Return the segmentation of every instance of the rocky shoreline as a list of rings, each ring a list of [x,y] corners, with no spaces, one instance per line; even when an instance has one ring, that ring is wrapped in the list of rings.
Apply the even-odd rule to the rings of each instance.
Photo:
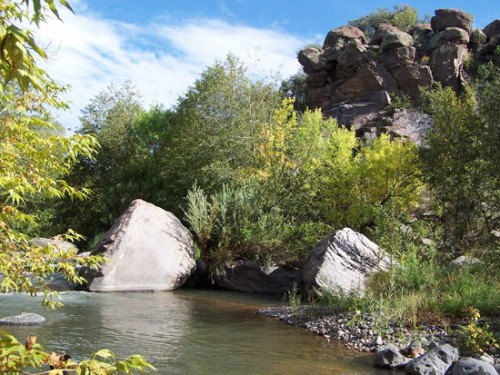
[[[383,351],[387,348],[395,348],[406,360],[404,365],[427,352],[431,352],[435,348],[450,347],[456,351],[458,360],[458,350],[454,349],[458,344],[458,331],[460,326],[466,323],[465,321],[454,321],[449,323],[420,325],[415,329],[404,327],[384,319],[357,312],[349,312],[333,314],[329,310],[307,305],[292,307],[285,306],[260,309],[257,313],[266,316],[278,319],[290,325],[302,327],[308,331],[324,337],[327,341],[334,340],[340,341],[347,347],[356,351],[378,353]],[[482,362],[489,364],[497,374],[500,370],[500,352],[484,354],[478,359]],[[377,354],[374,359],[374,363],[380,366],[389,368],[402,367],[401,364],[385,366],[377,362]]]

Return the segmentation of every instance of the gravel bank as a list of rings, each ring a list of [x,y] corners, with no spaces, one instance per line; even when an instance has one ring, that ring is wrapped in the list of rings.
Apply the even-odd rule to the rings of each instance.
[[[332,315],[328,311],[305,305],[297,307],[279,307],[265,308],[258,311],[259,314],[282,320],[288,324],[305,328],[309,331],[322,336],[327,340],[338,340],[342,342],[349,348],[364,352],[374,352],[388,344],[393,344],[399,348],[408,350],[408,356],[418,356],[423,350],[432,346],[448,343],[456,347],[457,341],[457,330],[463,322],[452,322],[446,326],[433,324],[425,325],[419,325],[417,329],[412,329],[365,314],[357,314],[353,312],[343,313]],[[493,353],[495,362],[499,362],[498,353]]]

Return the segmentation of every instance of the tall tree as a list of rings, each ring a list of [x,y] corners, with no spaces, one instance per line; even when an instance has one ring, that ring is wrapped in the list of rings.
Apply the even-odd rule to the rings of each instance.
[[[467,86],[462,94],[457,94],[450,88],[438,89],[428,94],[429,102],[428,109],[433,116],[433,125],[426,135],[422,156],[426,166],[426,176],[442,209],[445,232],[445,244],[452,254],[456,252],[460,253],[470,249],[484,246],[484,241],[488,242],[489,232],[500,223],[500,170],[498,166],[498,154],[499,128],[497,102],[499,95],[500,80],[494,80],[487,85],[479,96],[481,105],[478,106],[477,96],[472,87]]]
[[[175,153],[166,158],[169,162],[176,180],[185,187],[185,192],[197,181],[202,186],[209,189],[221,187],[223,183],[231,181],[240,168],[251,164],[258,155],[256,142],[259,129],[262,124],[268,121],[280,101],[280,94],[271,83],[251,79],[247,76],[245,66],[233,56],[228,56],[226,60],[208,68],[188,91],[184,97],[180,98],[176,108],[175,125],[178,130],[176,148],[170,149]]]
[[[67,277],[73,280],[79,280],[74,265],[85,261],[72,252],[57,252],[50,248],[40,248],[30,244],[28,233],[38,226],[40,219],[33,207],[27,209],[27,203],[57,199],[67,196],[73,198],[86,198],[88,190],[75,188],[64,179],[79,156],[93,158],[97,141],[92,136],[78,135],[68,138],[60,135],[51,115],[51,108],[64,108],[65,104],[58,97],[62,90],[37,64],[36,58],[46,58],[45,52],[36,43],[33,33],[18,26],[24,23],[40,24],[49,13],[58,14],[54,2],[5,1],[0,3],[0,54],[2,75],[0,101],[0,253],[0,272],[3,276],[0,285],[0,291],[14,291],[34,294],[43,287],[47,276],[57,271],[64,272]],[[54,303],[49,292],[43,302],[50,305]],[[76,233],[69,231],[68,238],[77,238]],[[69,7],[66,1],[60,1],[64,6]],[[94,263],[98,260],[93,258],[89,261]]]

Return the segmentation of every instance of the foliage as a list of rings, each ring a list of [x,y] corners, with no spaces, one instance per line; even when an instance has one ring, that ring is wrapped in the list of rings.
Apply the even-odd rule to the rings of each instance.
[[[103,259],[93,257],[87,261],[76,256],[75,252],[57,252],[51,247],[42,248],[29,244],[28,234],[39,225],[40,219],[31,205],[35,202],[55,200],[67,197],[80,200],[88,196],[89,190],[76,188],[64,179],[78,158],[82,156],[93,158],[97,141],[91,136],[76,135],[68,138],[58,134],[58,126],[53,123],[50,112],[51,108],[64,108],[65,104],[57,97],[61,90],[46,74],[37,67],[32,51],[44,58],[43,50],[34,44],[32,32],[20,30],[13,20],[38,23],[44,20],[47,11],[40,1],[34,2],[32,12],[28,2],[3,2],[1,15],[3,47],[2,64],[3,77],[0,99],[0,167],[2,171],[0,179],[0,271],[3,275],[0,291],[26,292],[33,294],[43,288],[45,277],[56,272],[62,272],[70,279],[77,282],[82,280],[75,273],[75,266],[87,262],[92,266],[97,266]],[[54,306],[53,295],[45,291],[44,303]],[[57,11],[53,2],[46,1],[49,11],[57,15]],[[66,239],[75,239],[79,237],[76,233],[68,231]],[[61,1],[63,5],[70,7],[65,1]]]
[[[230,54],[225,61],[216,63],[207,69],[183,97],[179,99],[175,112],[176,113],[174,121],[179,131],[173,144],[165,158],[170,164],[169,174],[187,191],[196,181],[210,192],[220,189],[222,185],[233,180],[240,169],[252,164],[257,156],[257,136],[260,126],[268,120],[280,100],[280,94],[271,83],[267,83],[262,80],[252,80],[247,76],[245,66]]]
[[[306,109],[306,88],[307,90],[306,81],[307,77],[305,73],[300,72],[293,75],[287,79],[281,82],[280,91],[283,92],[285,97],[290,98],[294,98],[294,109],[299,112],[304,112]],[[303,49],[307,48],[306,45]]]
[[[77,134],[91,135],[99,142],[100,151],[94,158],[80,157],[68,178],[72,183],[84,186],[93,192],[93,201],[85,201],[72,204],[67,200],[61,201],[52,224],[55,228],[62,223],[68,223],[89,238],[100,232],[106,231],[129,204],[133,195],[130,190],[134,191],[135,185],[140,178],[132,179],[130,171],[137,159],[141,160],[142,155],[137,155],[140,144],[136,144],[132,134],[132,124],[143,112],[140,101],[140,96],[129,81],[118,87],[111,85],[94,97],[82,111],[81,121],[82,125]]]
[[[294,283],[291,290],[289,291],[285,294],[292,313],[297,313],[299,307],[301,303],[301,296],[299,288],[298,288],[296,283]]]
[[[33,32],[20,26],[24,22],[38,26],[45,21],[47,16],[51,13],[59,18],[57,7],[53,0],[34,0],[32,10],[29,0],[22,0],[16,1],[10,0],[0,2],[0,71],[2,78],[1,87],[13,80],[25,93],[31,89],[44,96],[47,101],[51,101],[52,90],[58,90],[57,84],[36,64],[36,57],[47,59],[47,55],[43,48],[38,45]],[[72,10],[67,0],[58,0],[67,9]]]
[[[293,108],[293,99],[285,99],[281,107],[275,110],[269,122],[261,125],[256,141],[258,155],[253,164],[239,169],[231,183],[210,194],[196,185],[189,193],[185,216],[197,238],[198,243],[209,266],[220,271],[227,262],[238,259],[253,260],[263,263],[297,264],[313,244],[327,234],[330,228],[349,225],[355,228],[375,225],[381,213],[389,209],[403,213],[410,209],[418,198],[420,184],[415,150],[411,145],[398,141],[390,141],[388,137],[382,137],[369,145],[362,145],[356,139],[354,131],[338,126],[334,119],[323,119],[321,111],[307,111],[299,115]]]
[[[466,326],[462,326],[459,332],[459,342],[462,348],[475,354],[480,354],[486,351],[489,351],[494,348],[499,349],[500,347],[492,331],[491,332],[487,323],[480,325],[478,323],[480,316],[480,311],[473,307],[468,308],[469,317],[469,321]]]
[[[300,223],[296,225],[276,207],[267,210],[260,202],[260,195],[255,187],[249,186],[231,187],[224,185],[221,190],[209,196],[199,187],[195,186],[188,192],[185,218],[196,236],[196,240],[202,251],[202,255],[212,274],[219,274],[223,273],[225,265],[236,260],[251,260],[262,264],[275,263],[291,265],[304,256],[305,251],[325,233],[326,229],[324,225],[312,223]]]
[[[426,178],[443,212],[442,216],[444,225],[444,245],[451,250],[450,254],[463,252],[472,245],[476,248],[487,246],[489,239],[489,232],[500,223],[500,173],[498,153],[496,149],[499,139],[498,122],[496,101],[499,97],[500,80],[493,80],[480,96],[480,106],[478,106],[476,93],[470,86],[466,87],[461,95],[457,95],[451,88],[437,89],[428,94],[428,110],[432,114],[434,125],[427,132],[421,154],[425,169]]]
[[[39,225],[40,219],[33,204],[66,198],[85,199],[90,190],[76,188],[64,179],[79,158],[93,159],[97,142],[94,137],[87,135],[77,135],[67,138],[58,133],[58,126],[53,123],[50,111],[54,108],[64,108],[65,104],[59,100],[58,95],[62,90],[47,74],[38,68],[34,53],[44,59],[46,54],[35,42],[34,34],[30,31],[21,29],[18,25],[33,23],[38,26],[51,13],[58,17],[57,6],[53,0],[13,1],[0,2],[0,54],[2,75],[0,101],[0,200],[0,273],[2,277],[0,292],[22,292],[34,295],[40,291],[44,293],[44,303],[50,307],[55,307],[57,294],[51,293],[46,286],[47,277],[59,271],[70,281],[82,282],[76,271],[76,266],[84,264],[94,268],[102,264],[103,258],[99,257],[82,258],[77,256],[76,250],[60,251],[53,246],[39,247],[30,243],[28,233]],[[89,360],[78,364],[67,361],[60,361],[61,357],[45,353],[34,337],[29,337],[25,345],[21,345],[14,337],[0,330],[0,372],[5,373],[31,373],[28,369],[39,369],[45,364],[55,366],[56,370],[46,372],[63,374],[61,367],[71,366],[69,371],[80,374],[131,373],[132,369],[154,369],[142,356],[132,356],[124,361],[115,361],[110,351],[101,351]],[[62,238],[72,240],[78,239],[79,235],[70,230]],[[60,4],[71,9],[66,0],[59,0]],[[103,357],[106,361],[101,361],[97,356]]]
[[[44,351],[43,347],[37,343],[36,336],[28,336],[24,345],[19,342],[15,337],[3,331],[0,331],[0,373],[42,374],[38,371],[44,371],[41,373],[54,375],[61,374],[101,375],[110,374],[130,374],[138,372],[145,372],[156,369],[140,355],[132,355],[123,360],[116,360],[115,356],[111,351],[104,349],[98,351],[90,355],[90,359],[79,362],[72,361],[70,356],[63,354],[49,353]]]
[[[386,8],[380,8],[373,12],[367,15],[354,20],[350,20],[347,24],[360,28],[370,40],[380,23],[389,23],[394,25],[404,31],[409,31],[413,26],[419,22],[418,13],[416,9],[407,5],[394,6],[392,11]]]

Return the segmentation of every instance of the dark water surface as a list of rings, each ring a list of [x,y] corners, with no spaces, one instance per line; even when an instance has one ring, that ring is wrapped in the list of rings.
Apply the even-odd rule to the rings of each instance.
[[[0,295],[0,317],[19,314],[24,311],[39,313],[47,318],[46,324],[40,327],[2,327],[22,341],[27,334],[34,334],[47,351],[65,351],[78,360],[102,348],[108,348],[115,352],[119,358],[135,353],[143,354],[158,370],[158,374],[229,374],[305,374],[309,375],[332,374],[389,374],[371,367],[371,357],[346,350],[336,342],[329,343],[315,335],[272,319],[254,314],[259,307],[284,304],[278,297],[216,291],[188,290],[160,293],[96,293],[74,292],[62,294],[63,308],[53,311],[47,311],[34,299],[19,295]]]

